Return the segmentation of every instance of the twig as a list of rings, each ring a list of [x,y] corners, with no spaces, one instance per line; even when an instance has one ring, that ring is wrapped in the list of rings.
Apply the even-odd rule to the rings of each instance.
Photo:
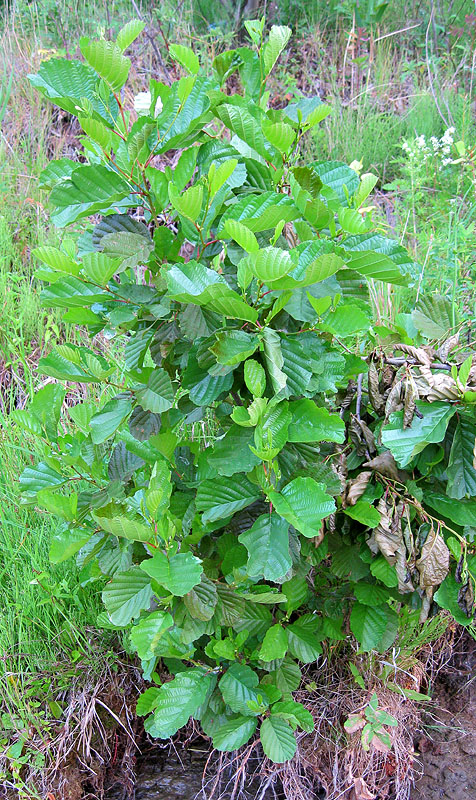
[[[406,364],[420,366],[422,365],[418,361],[414,359],[402,358],[398,358],[384,357],[385,363],[395,366],[402,366]],[[431,363],[431,369],[438,369],[446,371],[451,371],[451,365],[447,364],[443,364]]]
[[[430,66],[429,55],[429,35],[430,27],[432,23],[434,15],[434,6],[432,2],[431,13],[426,32],[425,39],[425,47],[427,70],[430,88],[437,110],[440,116],[445,123],[446,127],[449,128],[449,123],[446,118],[442,112],[437,99],[435,89],[434,90],[433,78]]]
[[[151,45],[158,60],[161,69],[169,85],[172,83],[169,73],[166,66],[159,49],[156,44],[153,36],[149,32],[147,28],[147,23],[141,11],[136,4],[135,0],[132,0],[132,4],[136,13],[140,20],[146,22],[146,28],[143,30],[148,40]]]
[[[361,411],[362,391],[363,373],[359,373],[357,381],[357,387],[356,410],[356,416],[359,421],[361,418]]]

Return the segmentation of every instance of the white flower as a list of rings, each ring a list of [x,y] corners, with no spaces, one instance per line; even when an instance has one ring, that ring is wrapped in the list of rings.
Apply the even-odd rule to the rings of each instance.
[[[432,145],[435,152],[439,150],[440,144],[439,140],[434,136],[433,135],[430,139]]]
[[[152,97],[150,91],[138,93],[134,98],[134,108],[138,116],[152,114],[151,109]],[[155,106],[154,117],[157,117],[163,107],[162,100],[158,97]]]
[[[454,138],[453,140],[453,135],[455,132],[455,128],[451,127],[446,130],[441,139],[441,143],[446,145],[450,145],[453,144]]]
[[[415,143],[418,148],[423,150],[426,149],[426,140],[424,135],[421,135],[416,138]]]

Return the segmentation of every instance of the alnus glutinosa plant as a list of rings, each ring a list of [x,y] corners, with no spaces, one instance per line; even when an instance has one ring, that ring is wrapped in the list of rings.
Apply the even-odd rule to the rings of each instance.
[[[89,329],[91,346],[62,343],[40,361],[39,373],[50,377],[26,411],[17,411],[16,422],[37,438],[43,460],[21,475],[23,498],[63,520],[50,543],[52,561],[77,557],[83,581],[97,584],[105,605],[97,625],[122,630],[151,684],[136,707],[152,737],[168,738],[194,717],[219,751],[240,748],[258,731],[265,754],[275,762],[287,761],[296,752],[295,729],[313,730],[312,714],[292,697],[299,685],[302,665],[316,663],[327,644],[355,636],[362,651],[384,651],[394,643],[403,607],[423,619],[435,610],[434,590],[440,603],[467,625],[473,616],[473,564],[465,533],[476,523],[473,404],[473,362],[454,336],[438,349],[427,341],[444,338],[448,300],[433,297],[397,325],[373,321],[368,284],[412,282],[416,267],[404,249],[376,229],[367,199],[377,179],[337,162],[303,163],[300,142],[331,110],[316,97],[305,97],[278,110],[270,107],[266,82],[290,36],[289,28],[273,26],[265,36],[263,20],[246,23],[251,45],[220,53],[207,73],[190,47],[170,45],[179,78],[169,86],[152,79],[148,91],[134,101],[124,88],[131,63],[125,52],[144,27],[134,20],[113,41],[81,39],[82,60],[49,59],[30,80],[41,93],[77,119],[84,133],[78,160],[63,158],[48,164],[41,185],[50,191],[51,221],[61,229],[74,226],[60,247],[38,247],[44,305],[65,309],[64,321]],[[94,385],[94,400],[63,406],[68,382]],[[173,677],[160,685],[166,668]]]

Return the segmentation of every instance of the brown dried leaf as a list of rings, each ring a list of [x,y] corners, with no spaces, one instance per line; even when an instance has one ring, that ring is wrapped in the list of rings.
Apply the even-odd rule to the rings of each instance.
[[[430,402],[441,400],[455,401],[459,399],[460,393],[454,379],[448,374],[433,374],[428,367],[422,366],[420,369],[420,375],[415,377],[415,381],[419,394],[424,397]]]
[[[402,396],[404,388],[403,380],[399,380],[395,382],[390,391],[387,398],[385,408],[385,422],[387,422],[391,413],[395,411],[400,410],[402,406]]]
[[[356,448],[356,451],[359,456],[371,455],[376,452],[375,438],[373,433],[365,422],[353,415],[349,425],[349,433],[352,441]]]
[[[420,574],[420,587],[425,588],[437,586],[442,583],[449,571],[449,558],[450,554],[442,536],[435,529],[431,529],[422,548],[421,555],[417,561],[416,566]]]
[[[371,793],[368,788],[363,778],[359,777],[354,780],[354,788],[355,800],[373,800],[377,796]]]
[[[430,366],[435,356],[435,352],[433,348],[414,347],[414,346],[402,344],[396,344],[393,350],[398,350],[409,355],[422,365]]]
[[[458,605],[468,618],[473,617],[475,610],[474,583],[469,579],[459,590],[457,599]]]
[[[345,730],[348,734],[352,734],[360,730],[365,726],[366,722],[361,714],[351,714],[347,719],[344,726]]]
[[[403,428],[405,429],[410,427],[412,423],[416,407],[416,401],[418,398],[418,391],[414,381],[408,378],[405,384],[405,389],[403,421]]]
[[[422,597],[422,605],[419,617],[419,624],[423,624],[427,620],[431,606],[434,591],[434,587],[428,587],[425,591]]]
[[[385,398],[381,393],[379,387],[379,375],[376,367],[373,361],[369,362],[368,381],[368,388],[369,398],[372,405],[377,414],[381,414],[385,407]]]
[[[400,478],[397,465],[391,451],[384,451],[384,452],[375,457],[371,460],[364,463],[364,466],[369,467],[384,476],[392,480],[396,481],[400,480]]]
[[[381,753],[386,754],[390,751],[390,748],[378,737],[375,733],[371,741],[371,746],[376,750]]]
[[[372,472],[368,471],[363,471],[356,477],[348,482],[346,500],[346,505],[349,506],[355,505],[364,492],[372,476]]]
[[[437,358],[444,364],[447,360],[448,356],[452,349],[458,345],[459,341],[459,330],[457,333],[450,337],[445,341],[441,344],[436,353]]]
[[[401,502],[395,505],[388,502],[384,496],[380,499],[377,508],[381,515],[380,524],[374,529],[370,538],[367,542],[373,553],[376,547],[391,565],[395,566],[398,579],[398,588],[401,593],[408,593],[414,591],[407,565],[407,553],[403,535],[401,519],[405,508]]]

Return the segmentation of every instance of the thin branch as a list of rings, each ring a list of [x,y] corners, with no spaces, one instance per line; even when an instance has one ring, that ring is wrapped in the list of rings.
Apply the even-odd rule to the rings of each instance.
[[[132,0],[132,4],[136,13],[140,20],[145,22],[146,26],[144,32],[147,38],[153,49],[159,63],[161,69],[169,85],[172,83],[169,73],[166,66],[159,49],[156,44],[153,36],[149,32],[147,26],[147,22],[144,17],[141,11],[136,4],[135,0]]]

